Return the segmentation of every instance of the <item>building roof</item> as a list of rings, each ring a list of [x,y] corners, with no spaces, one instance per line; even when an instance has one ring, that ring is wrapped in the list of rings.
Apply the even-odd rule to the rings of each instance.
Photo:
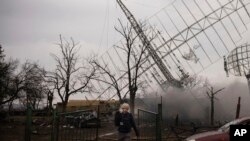
[[[69,100],[67,105],[68,107],[77,106],[75,107],[82,106],[99,105],[105,103],[113,104],[114,103],[119,102],[116,100],[105,101],[99,100]]]

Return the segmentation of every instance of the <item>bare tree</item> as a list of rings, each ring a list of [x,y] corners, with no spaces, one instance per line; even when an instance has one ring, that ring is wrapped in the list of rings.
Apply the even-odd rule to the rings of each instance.
[[[10,104],[9,106],[11,107],[13,101],[19,98],[20,91],[24,89],[24,79],[21,74],[21,72],[15,73],[17,69],[18,63],[17,61],[10,61],[6,63],[1,67],[1,73],[0,78],[1,76],[0,93],[0,105],[3,105],[8,103]]]
[[[129,95],[131,97],[129,97],[131,109],[131,113],[134,114],[135,102],[136,95],[138,90],[143,84],[144,83],[139,80],[140,74],[139,72],[142,67],[144,57],[147,56],[147,44],[141,43],[139,36],[133,31],[133,27],[131,25],[127,24],[128,25],[123,25],[121,21],[119,20],[120,25],[120,29],[115,27],[115,30],[125,39],[125,43],[124,47],[117,47],[124,51],[126,55],[126,65],[127,71],[126,69],[127,76]],[[150,42],[158,36],[158,35],[153,28],[148,26],[144,23],[140,21],[140,25],[143,31],[146,35],[148,38]]]
[[[4,80],[4,85],[2,85],[2,91],[4,95],[1,95],[2,99],[0,103],[0,105],[4,104],[8,104],[10,110],[11,108],[14,100],[18,100],[25,105],[28,103],[35,108],[37,108],[39,104],[42,100],[44,97],[44,92],[43,77],[41,71],[41,69],[37,63],[31,63],[27,61],[25,62],[19,70],[17,70],[18,62],[16,61],[10,61],[8,71]]]
[[[206,93],[209,99],[210,99],[211,109],[211,115],[210,116],[211,120],[210,118],[211,125],[214,125],[214,108],[215,110],[214,105],[214,101],[216,98],[217,100],[216,95],[224,89],[226,88],[222,88],[216,91],[213,90],[215,89],[211,86],[212,87],[208,87],[207,86],[208,90]]]
[[[119,102],[122,103],[123,101],[123,99],[121,93],[122,89],[118,78],[116,78],[116,75],[110,71],[108,67],[107,66],[107,65],[102,66],[97,60],[93,60],[91,63],[96,66],[96,67],[98,71],[97,71],[99,75],[99,76],[102,75],[107,75],[108,79],[109,77],[108,81],[106,78],[105,80],[100,78],[100,77],[98,77],[94,78],[94,80],[107,84],[116,90],[116,93],[119,99]]]
[[[142,67],[144,57],[147,56],[147,45],[141,43],[139,38],[137,34],[133,31],[133,27],[128,24],[124,25],[119,19],[120,28],[115,27],[115,30],[121,35],[124,40],[124,45],[119,46],[115,46],[125,53],[125,55],[126,67],[125,65],[126,70],[122,70],[127,74],[123,78],[117,78],[114,72],[112,73],[109,69],[107,65],[107,64],[102,65],[97,61],[93,62],[98,69],[101,73],[101,74],[105,74],[110,79],[106,80],[98,78],[98,81],[101,82],[105,83],[109,85],[115,89],[119,98],[119,100],[121,103],[128,93],[129,95],[129,100],[131,109],[130,109],[132,114],[134,114],[135,102],[136,95],[138,91],[138,89],[142,87],[143,83],[139,78],[140,76],[140,70]],[[143,30],[148,36],[151,42],[156,36],[157,35],[144,24],[140,23]],[[125,80],[128,83],[126,87],[128,88],[128,92],[125,92],[125,95],[122,96],[122,85],[118,82],[122,82],[118,80],[120,80],[121,79]]]
[[[7,104],[8,104],[9,108],[9,112],[10,111],[12,107],[13,101],[18,99],[21,101],[26,101],[24,102],[25,106],[28,103],[32,104],[33,108],[37,108],[39,104],[44,97],[44,84],[42,72],[42,68],[36,63],[32,63],[28,61],[27,61],[22,65],[20,69],[18,69],[19,64],[18,61],[14,60],[5,61],[3,51],[0,45],[0,76],[0,105]]]
[[[84,66],[79,65],[79,61],[80,59],[78,55],[78,54],[80,47],[72,38],[68,41],[64,39],[63,40],[60,34],[60,42],[58,45],[60,49],[60,56],[53,54],[53,58],[55,59],[56,63],[56,67],[55,71],[51,72],[49,72],[46,76],[53,85],[57,94],[58,94],[61,100],[62,104],[62,110],[65,111],[70,96],[79,93],[88,92],[91,90],[91,86],[89,84],[90,80],[94,77],[95,77],[95,72],[96,68],[89,66],[91,67],[87,67],[86,68],[87,64],[84,64]]]
[[[21,72],[19,73],[19,77],[22,78],[23,82],[23,88],[21,92],[20,93],[19,99],[21,103],[23,103],[25,107],[28,103],[29,104],[31,105],[33,109],[38,109],[41,101],[46,97],[45,88],[46,88],[45,86],[43,72],[43,68],[42,68],[35,62],[31,62],[27,61],[22,65]]]

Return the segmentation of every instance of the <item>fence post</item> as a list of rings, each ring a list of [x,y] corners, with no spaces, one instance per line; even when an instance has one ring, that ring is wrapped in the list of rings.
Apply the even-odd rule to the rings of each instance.
[[[162,104],[158,104],[158,112],[160,120],[161,122],[163,118],[162,117]]]
[[[140,126],[140,116],[139,112],[140,113],[138,108],[137,112],[138,112],[137,118],[138,118],[137,120],[138,130]]]
[[[162,120],[162,104],[158,104],[158,114],[156,116],[156,137],[157,135],[156,139],[157,141],[161,141],[162,140],[161,137],[162,136],[161,133],[162,126],[161,128]]]
[[[57,135],[58,137],[57,130],[58,127],[56,123],[59,121],[57,121],[58,117],[57,119],[57,114],[56,110],[53,110],[53,116],[52,114],[53,117],[52,122],[53,120],[52,124],[51,139],[51,141],[57,141]]]
[[[241,97],[238,97],[238,100],[236,112],[236,119],[238,119],[240,115],[241,101]]]
[[[32,114],[32,110],[30,105],[28,103],[27,108],[27,114],[26,119],[25,134],[25,141],[31,141],[31,132],[32,128],[31,130],[32,122],[32,117],[31,119]]]
[[[141,134],[140,123],[140,111],[141,110],[137,109],[137,115],[138,113],[137,118],[138,118],[137,121],[137,125],[139,126],[137,126],[139,134],[139,137],[137,137],[137,140],[140,139]]]
[[[59,136],[59,132],[60,124],[59,126],[60,122],[60,117],[58,113],[58,109],[56,107],[55,114],[55,141],[58,141]]]
[[[100,120],[100,107],[98,104],[97,109],[97,121],[96,134],[96,141],[98,141],[99,135],[99,124],[102,124],[98,122],[102,122]]]

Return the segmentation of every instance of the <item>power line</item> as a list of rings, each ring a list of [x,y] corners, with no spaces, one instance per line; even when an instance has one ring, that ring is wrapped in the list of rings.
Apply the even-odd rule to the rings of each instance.
[[[109,21],[109,0],[105,0],[107,1],[106,6],[105,14],[104,19],[102,31],[99,43],[98,50],[98,55],[102,44],[102,43],[104,36],[105,29],[107,25],[109,26],[108,23],[109,25],[108,19]]]

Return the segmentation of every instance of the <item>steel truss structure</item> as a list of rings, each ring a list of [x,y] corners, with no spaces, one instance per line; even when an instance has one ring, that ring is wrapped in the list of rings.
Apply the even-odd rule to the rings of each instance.
[[[146,20],[145,22],[158,37],[148,43],[147,38],[138,27],[137,23],[134,17],[125,6],[124,4],[119,3],[123,10],[123,12],[127,12],[127,17],[135,24],[132,24],[136,34],[140,35],[140,41],[138,40],[138,44],[148,44],[148,51],[142,60],[140,73],[141,81],[144,81],[148,87],[154,91],[154,85],[159,85],[165,88],[171,83],[175,85],[180,83],[188,72],[189,75],[198,74],[222,58],[235,48],[244,35],[248,28],[247,25],[250,21],[250,15],[248,11],[249,7],[249,3],[245,0],[189,0],[188,2],[183,0],[176,0],[172,5],[164,8]],[[99,60],[104,66],[106,65],[119,81],[121,89],[125,92],[122,93],[125,95],[128,89],[126,87],[128,82],[124,79],[126,76],[126,61],[124,53],[121,48],[124,48],[125,42],[126,41],[122,40],[115,45],[99,58]],[[112,98],[116,96],[116,92],[109,85],[101,84],[101,82],[92,82],[96,90],[101,91],[101,96],[99,93],[98,97]],[[134,52],[137,53],[141,50],[139,45],[134,48]],[[110,79],[103,75],[101,79]]]
[[[150,40],[148,38],[145,34],[144,32],[135,18],[132,14],[126,7],[122,2],[121,0],[117,0],[117,2],[120,6],[130,23],[136,33],[139,37],[143,45],[146,46],[146,50],[147,49],[150,56],[154,61],[157,66],[160,70],[163,75],[167,80],[167,81],[175,86],[180,87],[181,87],[181,82],[175,79],[170,72],[163,62],[161,58],[159,56],[156,51],[151,44]]]

